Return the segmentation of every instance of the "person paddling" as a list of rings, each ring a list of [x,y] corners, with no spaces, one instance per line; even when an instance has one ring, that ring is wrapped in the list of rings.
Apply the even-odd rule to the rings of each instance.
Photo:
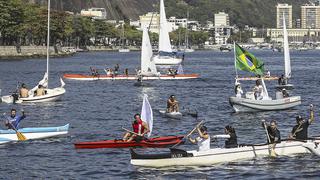
[[[204,126],[199,127],[198,125],[197,127],[197,131],[199,135],[199,137],[198,137],[194,139],[193,139],[190,137],[188,138],[191,143],[196,144],[196,142],[199,148],[198,152],[199,151],[205,151],[210,149],[210,137],[207,131],[207,127],[203,125]]]
[[[149,132],[149,128],[147,123],[141,120],[143,119],[139,118],[141,117],[139,113],[138,113],[134,115],[134,119],[135,119],[133,123],[132,122],[133,132],[126,132],[123,138],[123,141],[130,142],[133,140],[138,141],[140,141],[145,137],[143,136]]]
[[[300,115],[296,117],[296,121],[297,123],[293,128],[289,136],[289,138],[293,138],[299,140],[307,140],[308,138],[308,128],[310,124],[314,121],[314,112],[313,110],[314,108],[312,104],[310,104],[310,112],[309,119],[305,121],[301,115],[300,117]]]
[[[280,132],[277,127],[277,122],[275,120],[271,120],[270,123],[270,125],[267,125],[265,121],[263,119],[262,123],[262,127],[265,128],[266,126],[269,137],[267,140],[268,144],[270,144],[274,143],[274,147],[276,142],[277,143],[281,142],[281,137]],[[269,140],[270,138],[270,142]]]
[[[231,125],[226,125],[224,129],[225,133],[224,135],[214,135],[213,138],[216,139],[220,138],[225,139],[226,139],[225,142],[225,148],[234,148],[238,147],[237,138],[237,136],[235,130]]]
[[[25,113],[22,109],[21,114],[23,115],[19,115],[16,113],[16,109],[11,109],[11,111],[10,116],[8,116],[6,117],[5,126],[9,129],[18,129],[19,127],[19,125],[21,121],[22,120],[26,117]]]

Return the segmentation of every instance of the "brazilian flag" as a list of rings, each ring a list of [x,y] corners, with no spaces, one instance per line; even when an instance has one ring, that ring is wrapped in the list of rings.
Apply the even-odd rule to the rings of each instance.
[[[247,51],[245,50],[236,43],[235,44],[236,62],[235,67],[240,70],[251,72],[252,72],[257,75],[263,75],[264,73],[264,63],[253,55]]]

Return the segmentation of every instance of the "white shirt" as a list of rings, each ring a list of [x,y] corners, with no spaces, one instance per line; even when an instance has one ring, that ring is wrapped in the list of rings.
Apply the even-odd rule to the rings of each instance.
[[[209,135],[208,139],[206,139],[199,137],[196,138],[197,144],[199,148],[199,151],[205,151],[210,149],[210,137]]]

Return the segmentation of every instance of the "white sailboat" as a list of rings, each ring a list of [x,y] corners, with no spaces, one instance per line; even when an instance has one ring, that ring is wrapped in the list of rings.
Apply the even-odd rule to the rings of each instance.
[[[276,89],[282,89],[284,88],[288,90],[289,89],[293,89],[293,85],[292,84],[288,84],[288,81],[291,77],[291,68],[289,47],[288,36],[284,14],[283,15],[283,40],[284,58],[284,65],[285,69],[284,80],[285,83],[284,84],[280,84],[276,86]]]
[[[15,99],[14,96],[10,95],[4,96],[1,98],[2,102],[8,103],[12,103],[37,102],[44,102],[55,101],[59,99],[66,91],[64,88],[65,83],[64,83],[62,79],[60,77],[61,86],[56,88],[50,89],[49,88],[49,54],[50,34],[50,0],[48,0],[48,11],[47,38],[47,70],[42,80],[40,81],[39,81],[38,85],[33,88],[34,89],[29,90],[28,94],[29,96],[25,98],[18,97],[18,99]],[[40,85],[44,87],[45,94],[37,96],[35,92],[38,88],[39,84]]]
[[[279,110],[288,109],[301,104],[301,97],[299,96],[291,96],[289,97],[277,96],[276,99],[272,99],[269,95],[264,81],[264,78],[260,78],[261,82],[261,90],[260,95],[259,97],[255,97],[254,92],[250,91],[248,91],[245,95],[245,97],[241,97],[241,93],[240,95],[233,96],[229,98],[229,102],[230,104],[236,112],[245,112],[266,111]],[[252,60],[251,61],[252,57],[248,57],[244,54],[240,54],[242,55],[238,58],[242,58],[246,61],[251,65],[251,68],[255,68],[255,66]],[[237,66],[236,64],[237,60],[237,56],[235,51],[235,63],[236,75],[237,73]],[[239,81],[236,77],[236,85]],[[236,44],[234,44],[234,49],[236,49]],[[259,90],[260,92],[260,87]]]
[[[122,45],[120,49],[118,51],[122,53],[129,52],[130,52],[130,49],[126,47],[125,46],[125,42],[124,27],[124,23],[122,23],[122,38],[121,36]]]
[[[160,22],[159,26],[160,26],[159,36],[159,40],[158,55],[154,56],[154,60],[156,65],[177,65],[181,63],[183,59],[179,57],[177,57],[176,52],[173,52],[171,44],[168,30],[168,26],[165,12],[164,1],[162,0],[160,0]]]

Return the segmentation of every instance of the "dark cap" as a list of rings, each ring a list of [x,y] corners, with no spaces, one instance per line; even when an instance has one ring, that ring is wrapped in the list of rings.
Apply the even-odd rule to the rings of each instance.
[[[296,115],[296,120],[299,121],[303,120],[302,116],[298,115],[297,117]]]

